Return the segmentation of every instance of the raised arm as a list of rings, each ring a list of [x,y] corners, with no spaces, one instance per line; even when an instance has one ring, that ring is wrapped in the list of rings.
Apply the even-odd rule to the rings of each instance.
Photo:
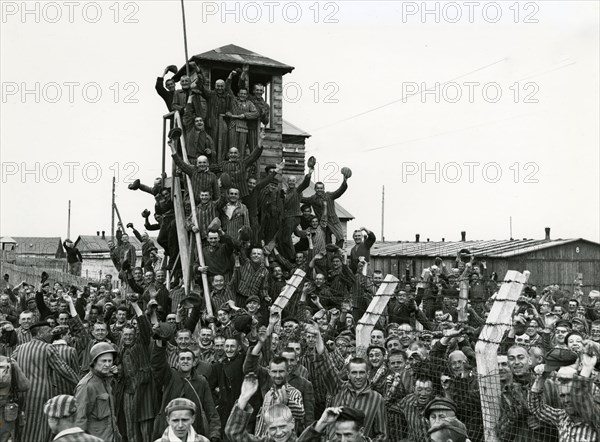
[[[330,198],[333,200],[337,199],[343,195],[347,189],[348,187],[347,181],[346,177],[344,177],[342,183],[338,189],[333,192],[330,193]]]

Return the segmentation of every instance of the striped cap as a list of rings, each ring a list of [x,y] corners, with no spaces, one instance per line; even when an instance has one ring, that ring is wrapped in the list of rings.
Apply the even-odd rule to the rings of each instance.
[[[176,398],[169,402],[165,409],[165,413],[168,417],[171,412],[179,410],[190,410],[194,415],[196,411],[196,404],[190,400],[185,398]]]
[[[68,417],[74,414],[77,410],[77,402],[74,396],[67,395],[59,395],[50,399],[45,403],[43,411],[48,417],[55,418],[63,418]]]

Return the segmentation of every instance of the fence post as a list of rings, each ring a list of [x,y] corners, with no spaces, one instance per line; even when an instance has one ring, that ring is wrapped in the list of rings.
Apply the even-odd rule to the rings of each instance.
[[[517,301],[531,272],[526,271],[522,274],[516,271],[510,270],[506,274],[504,281],[497,294],[495,301],[489,314],[486,323],[481,332],[475,347],[480,397],[484,428],[485,442],[497,442],[497,437],[495,431],[500,412],[500,405],[502,394],[498,372],[497,351],[505,333],[512,325],[512,314]]]

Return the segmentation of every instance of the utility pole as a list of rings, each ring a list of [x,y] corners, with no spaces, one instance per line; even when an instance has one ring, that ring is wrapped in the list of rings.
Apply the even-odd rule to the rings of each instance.
[[[182,18],[183,23],[184,45],[185,54],[186,66],[186,73],[188,76],[190,75],[189,68],[188,48],[187,43],[186,20],[185,15],[184,0],[181,0]]]
[[[71,216],[71,200],[69,200],[68,203],[68,215],[67,234],[67,238],[70,238],[70,234]]]
[[[384,241],[385,241],[384,232],[384,217],[385,211],[384,213],[385,193],[385,186],[382,186],[382,199],[381,206],[382,204],[381,221],[381,240]]]
[[[116,181],[114,176],[113,175],[112,186],[112,194],[111,215],[111,239],[112,241],[115,235],[115,181]]]
[[[512,223],[512,216],[510,216],[509,219],[510,238],[510,240],[513,240]]]

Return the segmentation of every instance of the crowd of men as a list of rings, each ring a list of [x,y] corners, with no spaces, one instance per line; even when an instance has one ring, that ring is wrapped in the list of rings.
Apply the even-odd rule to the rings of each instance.
[[[210,87],[195,64],[188,75],[179,77],[180,88],[165,73],[178,71],[170,66],[155,85],[170,111],[180,112],[184,128],[174,127],[168,135],[178,176],[192,178],[185,209],[190,237],[199,234],[205,265],[196,257],[192,287],[188,292],[183,280],[172,191],[161,177],[150,187],[136,181],[129,187],[150,193],[155,199],[155,224],[149,220],[151,213],[144,210],[145,229],[159,231],[157,242],[165,250],[164,259],[148,233],[140,233],[132,224],[120,225],[110,253],[121,283],[117,289],[110,276],[84,287],[50,284],[44,272],[39,283],[11,285],[9,274],[4,277],[0,299],[0,442],[94,441],[165,442],[426,441],[480,442],[490,430],[499,441],[597,441],[600,428],[600,394],[597,362],[600,356],[600,292],[526,286],[510,317],[497,355],[498,369],[483,379],[476,369],[475,346],[501,285],[494,274],[488,275],[485,262],[463,249],[452,262],[438,258],[418,276],[407,270],[370,334],[370,346],[357,348],[357,325],[384,282],[384,274],[370,268],[370,249],[377,239],[367,227],[353,231],[354,246],[345,252],[343,228],[335,212],[335,200],[346,191],[351,172],[344,168],[341,187],[329,193],[322,182],[314,184],[314,196],[304,196],[315,163],[309,159],[308,172],[299,184],[293,175],[282,179],[283,163],[262,172],[257,161],[262,155],[262,131],[271,116],[262,84],[254,84],[247,65]],[[272,306],[297,268],[306,274],[283,309]],[[500,396],[487,399],[496,407],[482,406],[490,380],[497,383]],[[140,264],[126,229],[139,239],[143,247]],[[469,303],[459,308],[459,292],[466,287]],[[229,151],[220,153],[215,139],[228,140]],[[208,278],[210,306],[206,305],[202,280]],[[198,203],[192,209],[190,189]],[[187,157],[181,154],[184,139]]]

